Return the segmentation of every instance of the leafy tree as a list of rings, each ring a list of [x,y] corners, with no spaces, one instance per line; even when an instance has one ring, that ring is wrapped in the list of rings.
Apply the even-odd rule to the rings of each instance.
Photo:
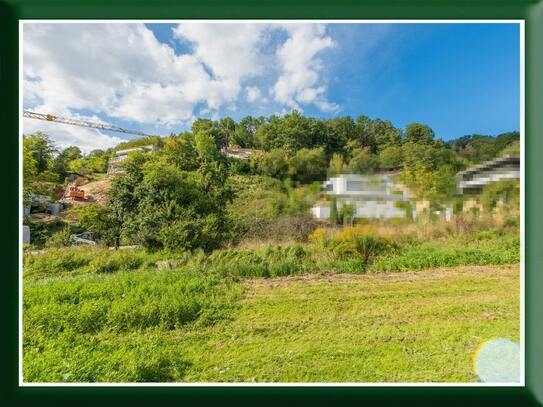
[[[78,147],[72,146],[65,149],[61,152],[54,158],[52,168],[55,173],[58,174],[58,178],[59,182],[63,182],[67,175],[70,169],[70,165],[73,161],[81,159],[82,155],[81,151]]]
[[[449,141],[447,144],[449,146],[462,157],[474,163],[478,163],[489,160],[501,154],[504,149],[511,145],[519,144],[520,140],[519,132],[511,132],[501,134],[495,137],[476,134],[464,136],[454,140]],[[515,148],[511,147],[514,152]]]
[[[191,130],[193,134],[195,134],[201,131],[212,131],[214,126],[213,125],[213,121],[209,119],[199,118],[192,123]]]
[[[165,140],[162,152],[167,158],[168,162],[175,165],[180,169],[190,171],[198,168],[198,159],[199,155],[196,149],[194,136],[189,132],[184,132],[176,136],[170,137]],[[213,147],[214,151],[217,147]]]
[[[293,153],[298,150],[304,148],[310,148],[323,142],[325,130],[323,123],[318,120],[305,118],[296,110],[291,113],[287,114],[283,117],[271,116],[268,121],[259,127],[256,134],[257,139],[260,146],[267,150],[272,149],[282,149],[290,153]]]
[[[107,172],[109,159],[110,157],[110,152],[99,149],[95,149],[90,152],[85,158],[89,162],[89,166],[94,172],[99,173],[103,173]]]
[[[70,146],[63,150],[58,156],[62,156],[65,160],[69,161],[73,161],[74,160],[82,157],[82,153],[79,147],[74,146]]]
[[[341,153],[345,151],[346,144],[351,140],[355,139],[355,125],[353,121],[350,117],[341,117],[330,119],[325,121],[325,134],[324,146],[328,155],[336,152]]]
[[[451,165],[455,170],[459,170],[465,167],[465,163],[453,150],[442,145],[435,144],[430,144],[407,142],[402,147],[404,166],[414,169],[420,167],[429,170],[435,170],[444,165]]]
[[[25,206],[29,206],[31,194],[34,192],[33,183],[38,173],[37,162],[34,157],[27,143],[23,143],[23,201]]]
[[[198,156],[201,161],[209,161],[218,160],[220,153],[220,151],[211,132],[206,130],[199,130],[195,135],[195,148],[197,152]]]
[[[304,148],[297,151],[295,155],[290,160],[288,173],[291,178],[301,183],[308,183],[317,180],[322,180],[326,177],[327,166],[326,157],[323,148],[309,149]]]
[[[229,169],[232,174],[249,174],[253,173],[250,161],[246,160],[233,158],[229,158],[228,163]]]
[[[378,164],[377,157],[371,153],[370,147],[365,147],[354,150],[353,155],[349,163],[349,168],[351,172],[360,174],[369,173],[373,172],[379,166]]]
[[[164,248],[182,250],[199,248],[210,250],[217,247],[229,234],[228,220],[224,206],[232,199],[232,192],[228,183],[228,172],[224,163],[215,161],[203,160],[197,171],[184,171],[168,161],[166,157],[150,160],[145,158],[144,154],[134,155],[130,154],[126,160],[131,160],[124,176],[115,179],[110,191],[111,207],[121,226],[121,233],[126,239],[152,250]]]
[[[260,117],[256,118],[251,116],[247,116],[235,124],[235,130],[231,135],[229,140],[229,144],[231,147],[252,148],[257,147],[256,133],[259,128],[265,121],[265,117]]]
[[[370,125],[371,119],[366,116],[362,115],[356,118],[355,123],[355,142],[351,148],[352,150],[360,148],[368,148],[370,152],[377,149],[375,138],[370,129]]]
[[[401,134],[400,130],[394,127],[390,121],[377,119],[369,122],[369,130],[375,144],[375,148],[373,152],[376,153],[386,147],[392,145],[397,145],[401,143]]]
[[[329,164],[328,174],[329,176],[333,176],[341,174],[345,172],[346,167],[347,167],[345,163],[342,155],[338,153],[334,153],[332,157]]]
[[[26,149],[32,156],[36,164],[37,175],[47,170],[51,167],[53,156],[56,151],[52,143],[47,135],[39,132],[31,135],[24,136],[23,144]]]
[[[114,245],[117,249],[120,244],[121,230],[122,224],[113,207],[107,206],[103,206],[96,204],[90,204],[88,205],[75,207],[70,209],[69,216],[77,220],[79,226],[86,231],[92,233],[98,241],[106,245]]]
[[[374,155],[387,146],[401,143],[401,134],[400,130],[394,127],[389,120],[371,119],[365,116],[360,116],[356,119],[355,132],[356,134],[355,139],[357,142],[357,148],[368,148]]]
[[[110,154],[110,152],[98,149],[92,151],[87,155],[69,161],[68,166],[68,171],[84,174],[104,173],[107,172],[108,165]]]
[[[280,179],[283,179],[287,177],[289,168],[285,150],[274,149],[270,151],[260,154],[258,154],[252,158],[252,165],[258,174]]]
[[[225,147],[223,146],[229,145],[229,142],[233,135],[236,129],[236,124],[234,120],[230,117],[226,117],[219,120],[217,124],[219,137],[221,141],[220,147]]]
[[[248,148],[252,148],[254,145],[254,135],[247,130],[247,128],[241,125],[237,125],[232,135],[229,140],[229,146],[231,147]]]
[[[380,168],[389,168],[398,166],[402,164],[403,158],[403,153],[401,145],[389,145],[379,152],[378,159],[379,164]]]
[[[424,124],[418,123],[411,123],[406,126],[405,133],[405,139],[407,142],[418,143],[428,143],[433,141],[435,135],[433,130],[428,126]]]
[[[66,225],[65,227],[58,231],[53,233],[50,237],[45,240],[45,247],[57,247],[55,248],[70,246],[71,242],[70,239],[72,232],[70,226]]]
[[[453,150],[442,144],[438,143],[422,143],[406,142],[403,146],[403,162],[404,166],[403,177],[403,182],[421,198],[425,198],[437,201],[450,200],[455,191],[456,185],[455,174],[465,167],[465,163]]]
[[[220,124],[209,119],[203,119],[199,118],[193,122],[192,128],[192,132],[195,136],[199,133],[204,133],[212,139],[216,145],[218,149],[228,145],[228,131],[226,130],[229,126],[230,121],[226,120],[224,123],[224,127],[221,128]]]
[[[127,174],[136,180],[136,182],[141,181],[143,174],[142,170],[145,164],[151,160],[151,156],[148,152],[140,151],[136,150],[129,153],[127,157],[123,160],[123,168]]]

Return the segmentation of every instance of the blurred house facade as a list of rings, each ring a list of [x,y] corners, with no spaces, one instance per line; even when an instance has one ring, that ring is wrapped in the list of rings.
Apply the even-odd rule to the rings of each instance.
[[[458,193],[463,194],[478,194],[482,192],[484,186],[497,181],[520,179],[520,157],[509,155],[508,156],[500,157],[488,161],[460,172],[457,175],[458,182],[457,187]]]
[[[311,213],[318,219],[329,219],[331,211],[331,202],[335,202],[339,212],[346,205],[350,205],[354,210],[354,218],[376,218],[380,219],[405,218],[411,210],[409,191],[402,185],[394,182],[391,176],[382,174],[370,175],[343,174],[329,179],[322,184],[324,199],[311,208]]]

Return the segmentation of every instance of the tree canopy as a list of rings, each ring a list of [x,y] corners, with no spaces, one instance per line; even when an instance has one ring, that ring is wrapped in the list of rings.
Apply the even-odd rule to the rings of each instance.
[[[390,121],[365,116],[318,119],[294,111],[282,116],[257,117],[247,116],[237,122],[228,116],[219,120],[201,119],[194,121],[191,130],[164,137],[148,137],[124,142],[109,150],[95,150],[85,155],[75,145],[59,150],[46,135],[39,133],[24,136],[23,148],[24,196],[26,201],[42,180],[62,184],[70,173],[87,174],[106,173],[110,156],[117,150],[152,144],[155,148],[152,152],[132,151],[123,162],[125,174],[115,178],[109,191],[109,204],[105,207],[92,206],[74,212],[83,228],[93,231],[105,243],[117,245],[122,241],[140,244],[152,250],[180,248],[211,250],[229,238],[231,220],[225,208],[234,195],[230,181],[232,173],[277,178],[293,198],[293,186],[307,185],[330,176],[348,172],[366,174],[393,168],[403,168],[400,179],[416,196],[437,202],[450,200],[455,193],[455,174],[470,165],[504,154],[519,154],[519,135],[517,131],[496,136],[471,135],[447,142],[437,139],[433,130],[424,123],[410,123],[403,129],[395,127]],[[255,149],[249,161],[227,157],[223,151],[225,146]],[[337,222],[349,222],[352,217],[352,208],[344,207],[341,214],[333,201],[330,215]],[[495,198],[489,195],[487,201],[494,204]]]

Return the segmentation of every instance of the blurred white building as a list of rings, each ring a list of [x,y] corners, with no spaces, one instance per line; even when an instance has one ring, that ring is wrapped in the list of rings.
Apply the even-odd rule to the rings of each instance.
[[[389,175],[366,175],[344,174],[329,179],[323,183],[323,189],[327,199],[320,202],[311,208],[311,212],[317,219],[328,219],[330,215],[331,198],[335,198],[338,211],[345,205],[350,205],[355,209],[354,218],[374,218],[385,219],[406,217],[409,205],[401,205],[400,202],[406,202],[410,201],[409,193],[403,185],[395,183]]]
[[[481,164],[462,171],[457,174],[458,184],[457,188],[459,193],[481,193],[484,186],[490,183],[503,180],[520,179],[520,157],[508,155],[508,156],[496,158],[485,162]]]
[[[115,151],[114,155],[109,159],[108,165],[108,169],[107,173],[109,177],[113,177],[125,173],[122,165],[124,160],[128,157],[129,154],[135,151],[140,151],[144,152],[149,151],[153,151],[156,147],[153,145],[145,145],[137,147],[123,150]]]

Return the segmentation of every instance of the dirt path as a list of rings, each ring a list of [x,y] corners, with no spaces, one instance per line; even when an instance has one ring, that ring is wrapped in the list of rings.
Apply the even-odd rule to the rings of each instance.
[[[520,270],[519,264],[497,266],[493,265],[483,266],[463,266],[451,268],[442,268],[410,272],[382,273],[349,274],[330,272],[312,273],[296,276],[292,276],[268,278],[246,279],[243,281],[246,286],[251,287],[267,287],[272,288],[301,283],[307,284],[328,282],[333,283],[366,280],[397,281],[418,281],[427,279],[432,280],[444,278],[453,274],[481,273],[501,271]]]

